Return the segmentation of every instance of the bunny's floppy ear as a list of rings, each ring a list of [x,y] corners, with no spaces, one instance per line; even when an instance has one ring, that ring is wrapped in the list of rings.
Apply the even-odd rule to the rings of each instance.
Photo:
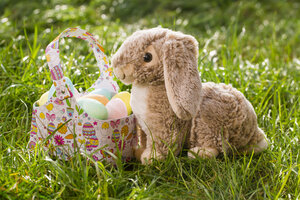
[[[198,57],[198,43],[194,37],[177,32],[171,32],[166,35],[166,40],[163,46],[163,57],[164,75],[165,83],[168,99],[175,114],[181,119],[188,120],[195,116],[198,110],[200,103],[201,82],[198,71],[197,67]]]

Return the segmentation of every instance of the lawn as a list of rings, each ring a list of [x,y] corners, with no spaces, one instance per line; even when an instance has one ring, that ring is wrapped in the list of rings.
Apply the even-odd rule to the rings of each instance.
[[[254,1],[206,0],[201,1],[169,0],[160,1],[116,0],[65,0],[1,0],[0,5],[0,165],[0,199],[226,199],[300,199],[300,108],[300,11],[300,2],[289,0]],[[143,166],[138,162],[120,163],[115,168],[106,163],[96,162],[88,162],[85,155],[78,154],[72,160],[67,162],[51,158],[38,147],[32,153],[26,147],[29,137],[32,104],[45,92],[50,89],[52,83],[44,52],[46,47],[60,32],[69,27],[81,27],[96,35],[110,58],[126,38],[136,30],[160,26],[193,35],[199,41],[199,69],[203,82],[211,81],[229,83],[244,93],[252,104],[257,114],[259,126],[264,130],[270,142],[268,149],[259,155],[226,155],[210,160],[186,158],[187,151],[183,150],[180,156],[174,157],[171,153],[165,161],[156,161],[150,166]],[[68,39],[61,43],[62,54],[61,58],[65,66],[65,71],[77,88],[84,90],[90,86],[99,75],[93,55],[84,41]],[[122,90],[131,89],[119,83]]]

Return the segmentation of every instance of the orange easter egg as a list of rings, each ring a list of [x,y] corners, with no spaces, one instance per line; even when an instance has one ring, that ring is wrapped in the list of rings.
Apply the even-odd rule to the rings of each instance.
[[[104,105],[106,105],[109,101],[104,95],[94,94],[90,94],[82,97],[83,98],[87,98],[94,99],[98,101]]]

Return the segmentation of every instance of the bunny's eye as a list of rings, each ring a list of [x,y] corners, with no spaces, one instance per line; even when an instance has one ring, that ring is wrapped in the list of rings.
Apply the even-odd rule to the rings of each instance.
[[[144,57],[143,57],[145,62],[150,62],[152,59],[152,54],[148,52],[146,53],[145,53]]]

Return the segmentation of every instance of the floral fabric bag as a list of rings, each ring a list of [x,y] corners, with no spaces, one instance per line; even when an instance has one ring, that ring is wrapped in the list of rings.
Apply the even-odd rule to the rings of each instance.
[[[77,152],[86,152],[92,156],[95,160],[106,160],[110,162],[115,162],[113,154],[121,153],[122,160],[129,161],[133,155],[133,147],[136,141],[136,133],[135,118],[133,114],[129,116],[119,119],[105,120],[96,119],[88,115],[79,105],[76,99],[96,89],[103,88],[113,93],[118,93],[118,86],[113,79],[112,69],[109,67],[107,58],[102,47],[92,34],[79,28],[68,28],[49,44],[46,49],[46,57],[55,89],[54,93],[43,106],[38,106],[37,101],[33,105],[33,109],[30,136],[28,147],[32,150],[38,142],[43,146],[44,150],[62,159],[69,159]],[[74,37],[88,41],[95,55],[100,72],[100,76],[94,84],[85,92],[79,93],[75,87],[71,88],[69,81],[64,75],[61,66],[59,55],[59,39],[64,37]]]

